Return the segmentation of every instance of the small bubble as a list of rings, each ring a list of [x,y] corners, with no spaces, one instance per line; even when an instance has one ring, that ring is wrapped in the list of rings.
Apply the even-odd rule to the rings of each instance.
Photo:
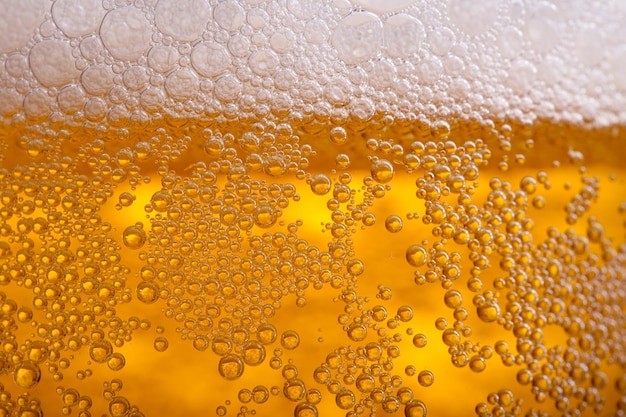
[[[169,343],[166,337],[158,337],[154,339],[154,343],[153,345],[155,350],[159,352],[163,352],[168,349]]]
[[[235,355],[229,354],[222,357],[219,362],[218,366],[218,370],[221,376],[229,380],[234,380],[239,378],[243,375],[244,369],[244,364],[242,359]]]
[[[142,247],[145,243],[146,239],[146,235],[142,227],[135,225],[126,228],[123,233],[123,241],[126,246],[131,249],[138,249]]]
[[[413,343],[415,347],[421,348],[425,347],[427,344],[427,337],[423,334],[415,334],[413,338]]]
[[[31,362],[22,362],[16,366],[13,376],[14,381],[19,387],[27,389],[33,387],[39,383],[41,376],[41,371],[39,367],[35,364]]]
[[[311,180],[310,186],[312,191],[317,195],[322,195],[326,194],[330,191],[331,187],[331,181],[326,175],[322,174],[316,174]]]
[[[349,390],[344,388],[337,393],[335,399],[337,404],[340,408],[345,410],[349,409],[353,407],[355,403],[355,396],[353,392]]]
[[[392,233],[396,233],[402,230],[403,224],[403,222],[400,216],[396,215],[391,215],[386,218],[385,222],[385,226],[388,231]]]
[[[284,332],[281,336],[281,345],[286,349],[292,350],[299,346],[300,340],[298,333],[292,330],[289,330]]]
[[[405,407],[405,417],[426,417],[427,413],[427,409],[425,404],[419,400],[411,400]]]
[[[425,371],[421,371],[418,375],[418,381],[420,385],[424,387],[428,387],[432,385],[434,382],[434,376],[432,372],[427,370],[423,370]]]
[[[414,244],[409,247],[406,252],[406,259],[409,264],[415,267],[421,266],[425,264],[427,259],[427,253],[425,249],[421,246],[417,244]]]
[[[330,138],[331,142],[338,145],[343,144],[347,141],[347,133],[345,129],[342,127],[338,126],[333,128],[332,128],[330,132]]]

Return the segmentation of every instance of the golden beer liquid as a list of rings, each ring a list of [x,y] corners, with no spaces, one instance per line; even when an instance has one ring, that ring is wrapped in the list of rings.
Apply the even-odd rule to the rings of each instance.
[[[27,1],[13,30],[0,29],[0,58],[5,68],[0,81],[0,416],[293,416],[297,417],[360,416],[624,416],[626,410],[626,131],[617,110],[608,119],[555,97],[545,108],[572,108],[581,117],[550,117],[524,109],[537,69],[525,47],[550,56],[552,26],[560,22],[549,3],[538,4],[537,13],[515,14],[521,3],[498,7],[498,2],[478,1],[476,10],[456,0],[440,10],[411,1],[262,2],[208,1],[140,1],[130,2],[57,0],[52,3]],[[502,53],[510,67],[510,117],[503,117],[444,90],[481,69],[463,67],[461,40],[490,39],[480,25],[493,25],[492,8],[511,23]],[[307,68],[296,61],[317,48],[336,60],[327,68]],[[579,40],[581,59],[600,66],[588,44]],[[432,78],[444,56],[450,85]],[[515,50],[516,28],[529,29],[522,48]],[[409,43],[381,43],[384,21],[386,42],[398,40],[409,24]],[[594,103],[605,112],[614,97],[594,97]],[[399,68],[412,60],[416,66],[393,82]],[[398,98],[415,86],[423,86],[419,97]],[[608,81],[622,88],[625,80],[616,70]],[[504,91],[485,87],[484,101]],[[288,50],[295,40],[314,49]],[[343,87],[354,95],[346,98],[329,87]],[[580,17],[562,6],[565,21]]]

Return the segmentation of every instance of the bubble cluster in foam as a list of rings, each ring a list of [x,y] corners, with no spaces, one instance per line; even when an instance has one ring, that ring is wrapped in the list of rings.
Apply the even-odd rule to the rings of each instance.
[[[381,2],[363,0],[259,2],[188,0],[182,2],[162,0],[120,5],[113,2],[60,0],[50,3],[32,0],[3,14],[0,41],[0,80],[1,116],[6,119],[19,115],[45,119],[71,113],[73,122],[144,120],[169,114],[201,117],[228,108],[243,118],[251,115],[280,114],[287,109],[328,114],[347,105],[357,118],[365,100],[371,101],[374,111],[394,115],[434,113],[475,119],[483,117],[516,118],[531,122],[538,118],[599,125],[623,124],[626,86],[623,68],[626,57],[623,23],[626,12],[617,2],[591,5],[559,2],[507,3],[495,0],[438,2],[401,0]],[[128,84],[127,70],[143,69],[143,76]],[[92,96],[100,97],[98,112],[93,110]],[[74,100],[68,105],[69,90]],[[35,90],[39,96],[26,97]]]

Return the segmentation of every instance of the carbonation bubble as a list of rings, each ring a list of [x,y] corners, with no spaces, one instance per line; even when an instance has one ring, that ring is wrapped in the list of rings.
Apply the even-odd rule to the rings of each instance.
[[[148,52],[147,61],[149,66],[154,70],[160,73],[166,73],[174,69],[178,62],[180,56],[178,50],[172,46],[158,45],[151,48]]]
[[[298,333],[294,331],[290,330],[284,332],[281,336],[281,345],[286,349],[292,350],[299,346],[300,340]]]
[[[265,386],[261,385],[254,387],[252,391],[252,399],[253,399],[255,403],[260,404],[265,403],[269,398],[269,391]]]
[[[236,31],[241,27],[245,20],[245,15],[241,6],[237,2],[230,0],[219,3],[215,8],[213,14],[214,19],[221,28],[230,32]]]
[[[19,387],[27,389],[33,387],[39,383],[41,376],[41,371],[37,365],[31,362],[22,362],[16,366],[14,371],[13,378],[15,382]]]
[[[396,233],[402,230],[403,224],[403,222],[400,216],[396,215],[391,215],[386,218],[385,222],[385,226],[388,231],[392,233]]]
[[[258,327],[257,332],[257,338],[259,342],[266,345],[272,343],[276,340],[277,336],[277,332],[275,328],[272,324],[266,323],[267,324],[262,324]]]
[[[382,46],[383,37],[382,24],[379,18],[374,14],[367,12],[358,12],[351,14],[345,18],[338,24],[333,33],[331,39],[332,46],[336,49],[339,56],[345,63],[351,65],[363,62],[375,57],[379,52]]]
[[[133,65],[124,71],[123,76],[123,82],[127,89],[133,91],[142,89],[147,85],[148,81],[148,76],[146,71],[144,67],[136,65]]]
[[[123,233],[123,238],[124,244],[128,247],[132,249],[139,249],[144,245],[146,240],[146,236],[145,232],[142,227],[137,225],[133,225],[126,228]]]
[[[114,84],[114,75],[109,66],[99,65],[89,67],[82,72],[80,79],[80,81],[85,91],[92,95],[101,96],[108,94]]]
[[[191,62],[196,72],[206,77],[214,77],[224,72],[230,68],[231,64],[231,59],[226,49],[218,44],[210,42],[202,42],[195,45],[191,53]]]
[[[456,308],[462,305],[462,296],[460,292],[456,290],[450,290],[448,291],[447,291],[444,297],[444,301],[447,307],[452,308]]]
[[[478,315],[483,321],[487,322],[491,322],[496,321],[500,314],[500,310],[498,304],[482,304],[477,309]]]
[[[268,77],[273,75],[277,68],[279,62],[276,56],[273,52],[266,50],[261,50],[251,54],[248,60],[249,65],[251,70],[256,74],[263,77]]]
[[[286,382],[283,388],[283,393],[288,400],[295,401],[300,401],[305,397],[306,393],[306,387],[303,381],[299,379],[295,378]]]
[[[474,356],[470,359],[469,363],[470,369],[475,372],[481,372],[485,370],[486,368],[486,363],[485,358],[484,358],[480,356]]]
[[[137,285],[137,291],[136,289],[138,299],[142,302],[149,304],[154,302],[158,299],[159,295],[159,291],[158,287],[155,283],[148,281],[143,281]]]
[[[345,410],[349,409],[353,407],[355,403],[355,396],[353,392],[347,389],[343,389],[336,394],[336,403],[340,408]]]
[[[155,15],[155,22],[157,27],[160,31],[181,41],[192,41],[200,38],[210,17],[211,13],[210,7],[205,0],[159,0],[154,11]]]
[[[425,335],[421,334],[415,334],[413,338],[413,343],[415,347],[421,348],[425,347],[427,343],[427,338]]]
[[[311,180],[310,187],[313,192],[318,195],[323,195],[328,193],[331,189],[331,181],[326,175],[322,174],[316,174]]]
[[[98,363],[103,363],[109,360],[109,359],[113,353],[113,348],[110,342],[103,340],[98,340],[100,341],[93,342],[90,347],[89,353],[92,360]]]
[[[197,76],[189,69],[181,68],[170,73],[165,80],[165,89],[171,97],[177,100],[186,100],[192,98],[198,93],[199,81]]]
[[[254,341],[250,341],[244,346],[243,351],[243,361],[248,365],[255,366],[260,364],[264,361],[266,353],[265,352],[265,348],[258,342]]]
[[[294,416],[297,417],[318,417],[318,411],[315,405],[307,403],[302,403],[297,405],[294,411]]]
[[[131,408],[130,402],[124,397],[119,396],[115,396],[110,400],[108,408],[110,413],[111,417],[123,417],[128,416]]]
[[[427,370],[423,370],[425,371],[421,371],[418,375],[418,383],[424,387],[428,387],[431,386],[434,382],[434,376],[432,372]]]
[[[38,43],[31,49],[29,57],[30,68],[39,82],[45,86],[61,86],[71,82],[78,78],[78,73],[76,69],[72,55],[72,49],[69,43],[61,40],[47,40]]]
[[[226,102],[230,102],[236,100],[240,96],[242,89],[241,83],[237,79],[235,76],[227,74],[221,76],[215,81],[214,92],[216,97],[220,100]]]
[[[169,343],[167,339],[168,338],[163,337],[156,337],[154,341],[154,349],[159,352],[163,352],[168,349]]]
[[[240,357],[235,355],[229,354],[222,357],[219,362],[218,369],[221,376],[229,380],[233,380],[237,379],[243,375],[244,369],[244,364]]]
[[[411,400],[405,407],[405,417],[426,417],[427,413],[427,409],[425,404],[419,400]]]
[[[42,90],[37,89],[30,92],[25,96],[23,104],[23,108],[26,115],[36,118],[43,117],[50,113],[50,105],[51,107],[50,97]]]
[[[125,357],[120,353],[113,353],[109,359],[107,360],[107,364],[110,369],[114,371],[118,371],[124,368],[126,361]]]
[[[380,159],[371,164],[371,173],[373,178],[378,182],[382,183],[386,183],[392,180],[394,175],[394,169],[392,163],[386,160]]]
[[[152,33],[151,27],[142,11],[131,6],[115,9],[107,13],[103,20],[100,29],[100,36],[105,46],[114,58],[125,61],[134,61],[147,52],[150,46],[150,41]]]
[[[51,11],[53,20],[59,28],[69,37],[78,37],[96,32],[105,14],[105,10],[102,6],[102,2],[98,0],[58,0],[53,3]]]
[[[407,248],[406,255],[406,259],[409,264],[415,267],[421,266],[425,264],[427,259],[427,254],[426,249],[419,245],[415,244]]]

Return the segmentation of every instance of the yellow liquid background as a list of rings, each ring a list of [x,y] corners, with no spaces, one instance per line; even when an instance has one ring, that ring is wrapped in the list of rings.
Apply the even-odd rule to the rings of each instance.
[[[276,225],[268,229],[252,228],[251,235],[262,235],[265,231],[287,233],[287,224],[301,222],[296,235],[324,252],[334,239],[325,225],[331,222],[327,201],[333,193],[316,196],[306,182],[310,175],[325,173],[335,184],[343,171],[353,178],[348,185],[360,202],[364,177],[371,176],[369,155],[393,162],[396,171],[389,190],[368,209],[377,221],[369,227],[357,222],[352,228],[353,255],[364,264],[364,271],[350,285],[359,297],[368,297],[362,307],[367,310],[379,304],[387,308],[387,318],[378,324],[387,338],[397,333],[403,339],[395,343],[400,351],[389,373],[402,378],[402,387],[411,387],[415,398],[424,402],[431,416],[474,415],[476,404],[487,401],[488,395],[508,388],[522,402],[522,416],[531,408],[558,415],[551,397],[542,403],[536,402],[530,385],[522,386],[515,381],[521,365],[504,366],[495,351],[482,372],[454,366],[435,321],[443,316],[451,327],[454,312],[444,304],[445,289],[438,282],[415,285],[414,271],[426,271],[426,266],[415,268],[406,261],[406,248],[417,243],[429,248],[438,238],[432,234],[433,224],[424,224],[425,202],[415,197],[417,179],[425,174],[422,166],[409,173],[403,172],[402,156],[384,151],[385,143],[402,145],[406,155],[415,141],[439,143],[449,140],[461,146],[468,140],[483,139],[491,153],[489,161],[481,165],[471,202],[482,208],[490,193],[489,180],[499,178],[515,191],[525,176],[537,177],[539,171],[546,172],[549,184],[538,184],[536,192],[529,196],[524,215],[533,221],[532,237],[534,247],[546,239],[546,231],[550,226],[561,232],[570,227],[578,236],[587,236],[588,218],[595,217],[604,227],[604,238],[616,251],[624,241],[625,186],[626,174],[619,157],[626,153],[623,127],[595,130],[540,121],[531,127],[510,123],[510,148],[498,149],[496,132],[508,131],[503,122],[494,128],[452,121],[449,135],[419,124],[347,124],[348,138],[342,145],[330,142],[328,125],[322,122],[291,126],[301,148],[308,142],[317,153],[311,156],[303,178],[291,172],[274,178],[260,171],[252,177],[270,183],[293,184],[300,201],[290,201]],[[289,401],[282,392],[286,382],[280,370],[268,365],[280,341],[265,346],[266,358],[260,366],[246,366],[242,376],[230,382],[218,374],[218,357],[209,349],[198,351],[175,330],[183,324],[164,317],[165,299],[148,305],[139,301],[136,292],[141,268],[147,263],[139,255],[154,248],[149,232],[156,213],[143,209],[162,185],[157,166],[166,166],[181,178],[190,178],[195,163],[220,160],[206,155],[201,130],[207,128],[239,137],[252,127],[246,121],[223,123],[173,119],[158,125],[128,125],[128,136],[122,140],[113,133],[103,133],[104,154],[115,155],[118,150],[148,139],[161,127],[172,136],[172,143],[185,134],[192,138],[180,156],[157,164],[158,154],[136,164],[142,169],[135,189],[126,181],[110,187],[112,194],[97,212],[110,226],[108,233],[118,245],[122,264],[130,269],[122,276],[133,300],[114,306],[118,318],[138,317],[149,329],[132,331],[132,340],[113,350],[124,355],[125,367],[113,372],[106,365],[92,362],[87,345],[75,352],[60,348],[61,358],[69,358],[69,367],[60,370],[64,377],[56,382],[45,366],[58,363],[58,358],[41,361],[42,379],[30,390],[16,385],[13,371],[20,360],[6,361],[0,381],[14,399],[26,392],[30,398],[39,398],[45,415],[60,415],[63,406],[59,388],[73,388],[92,399],[91,414],[130,415],[128,409],[110,408],[111,402],[102,398],[103,384],[117,378],[124,384],[114,395],[125,397],[145,415],[293,415],[295,406],[303,401]],[[316,406],[319,416],[340,416],[353,409],[341,410],[325,385],[314,382],[313,373],[338,348],[351,346],[357,348],[380,338],[370,326],[365,341],[352,342],[338,321],[347,303],[337,299],[348,286],[348,278],[339,290],[326,283],[319,291],[310,284],[305,293],[306,306],[297,307],[295,294],[284,295],[269,322],[276,327],[278,336],[291,329],[299,333],[300,345],[294,350],[282,348],[282,365],[294,364],[307,389],[319,389],[323,400]],[[58,154],[80,160],[75,169],[93,180],[94,172],[80,147],[93,141],[95,131],[69,128],[69,140],[57,142],[59,147],[42,153],[19,147],[23,126],[4,126],[3,131],[2,166],[7,170],[57,160]],[[473,294],[467,286],[471,265],[467,248],[449,241],[443,248],[461,253],[460,276],[450,287],[459,291],[469,315],[465,323],[473,332],[469,339],[479,348],[505,341],[513,353],[517,338],[496,323],[481,322],[472,303]],[[618,402],[625,406],[624,353],[615,353],[622,366],[601,359],[599,368],[606,376],[606,386],[599,391],[607,403],[595,414],[591,404],[580,415],[617,415]],[[597,177],[601,188],[589,209],[574,225],[567,225],[564,207],[583,186],[581,176]],[[149,238],[144,247],[134,250],[123,246],[125,229],[141,221]],[[616,283],[621,311],[608,337],[615,345],[624,347],[624,286]],[[11,281],[0,289],[20,306],[32,306],[33,292]],[[278,390],[264,402],[241,403],[237,397],[241,389],[253,390],[257,386]],[[483,291],[493,288],[493,280],[506,274],[497,266],[501,257],[494,251],[489,269],[482,271]],[[543,343],[548,348],[568,343],[564,329],[546,324]],[[36,326],[26,321],[10,331],[22,344],[32,337]],[[413,319],[387,326],[400,306],[411,306]],[[388,215],[399,215],[405,224],[399,233],[389,233],[384,224]],[[425,388],[418,383],[417,374],[425,369],[434,373],[434,384]],[[129,192],[137,198],[129,207],[115,208],[121,193]],[[351,167],[342,170],[333,163],[337,153],[350,155]],[[170,345],[163,353],[154,350],[154,338],[166,337]],[[422,349],[412,345],[413,334],[423,333],[429,341]],[[571,161],[567,154],[569,146],[582,153],[584,161]],[[546,206],[539,210],[530,203],[535,195],[545,196]],[[601,253],[598,243],[590,243],[583,256]],[[366,139],[379,138],[379,150],[367,150]],[[623,259],[613,271],[617,280],[623,280],[624,266]],[[350,384],[341,384],[354,392],[357,401],[367,397]],[[502,314],[506,305],[504,288],[497,295]],[[93,375],[79,381],[76,372],[91,369]],[[46,321],[44,312],[35,311],[35,320]],[[415,366],[416,375],[406,375],[406,366]],[[223,186],[226,176],[220,171],[217,183]],[[501,161],[508,161],[508,170],[497,168]],[[378,403],[375,415],[387,415]],[[17,217],[6,222],[16,228]],[[3,269],[14,261],[5,257]],[[524,163],[516,162],[516,155],[523,155]],[[404,413],[404,405],[400,405],[395,415]],[[456,194],[441,200],[455,201]],[[94,161],[95,167],[109,164]],[[43,215],[39,209],[30,217]],[[581,402],[572,395],[570,403]],[[72,414],[81,412],[74,404]],[[408,220],[408,213],[420,215]],[[81,202],[94,201],[91,195]],[[19,243],[13,240],[14,254]],[[588,378],[581,386],[590,386]]]

